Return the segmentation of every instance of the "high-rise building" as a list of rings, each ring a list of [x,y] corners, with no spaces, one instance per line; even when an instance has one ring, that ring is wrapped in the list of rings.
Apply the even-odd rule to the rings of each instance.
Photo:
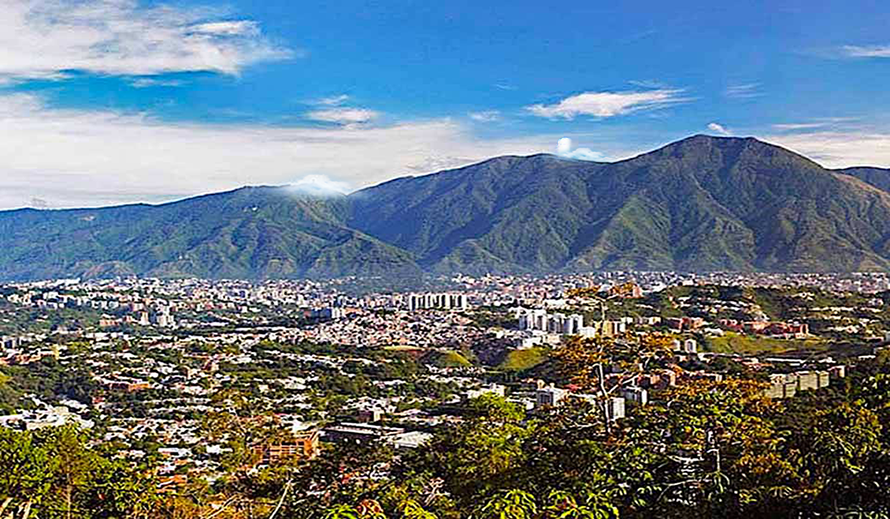
[[[468,297],[464,294],[444,293],[425,293],[423,294],[410,294],[408,298],[408,307],[410,311],[416,311],[426,309],[456,310],[460,311],[469,309]]]
[[[583,316],[579,314],[566,315],[561,313],[548,314],[546,310],[540,309],[527,309],[521,308],[517,310],[518,326],[520,330],[527,331],[541,331],[559,334],[570,335],[581,334],[584,327],[584,323]]]

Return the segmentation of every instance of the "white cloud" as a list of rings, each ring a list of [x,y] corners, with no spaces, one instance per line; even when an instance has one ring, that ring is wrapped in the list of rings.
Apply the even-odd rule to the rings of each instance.
[[[823,122],[815,122],[811,123],[785,123],[773,124],[772,128],[782,131],[787,131],[808,130],[827,127],[829,123]]]
[[[136,78],[130,81],[130,85],[136,88],[166,87],[175,87],[182,86],[184,83],[178,80],[168,80],[149,78]]]
[[[845,45],[842,49],[843,54],[848,57],[859,58],[890,58],[890,45],[859,46],[853,45]]]
[[[249,20],[225,20],[223,11],[209,7],[185,8],[166,5],[149,6],[140,4],[137,0],[2,0],[2,16],[0,20],[0,77],[15,78],[38,78],[57,77],[62,71],[73,70],[110,75],[153,75],[175,72],[205,71],[236,75],[243,67],[258,62],[292,57],[295,52],[277,45],[264,36],[256,23]]]
[[[869,131],[816,131],[763,136],[763,139],[795,151],[827,167],[836,168],[858,166],[890,167],[890,133],[885,133]]]
[[[760,97],[765,94],[760,90],[760,83],[748,83],[746,84],[729,85],[724,91],[724,95],[729,98],[738,99],[744,99]]]
[[[500,120],[501,116],[499,111],[495,110],[487,110],[489,111],[471,112],[468,114],[469,118],[475,121],[480,122],[495,122]]]
[[[316,196],[333,196],[349,194],[350,189],[347,183],[334,180],[325,175],[311,174],[303,177],[297,181],[290,184],[290,188],[295,192],[308,194]]]
[[[261,34],[257,22],[241,20],[243,21],[214,22],[195,25],[191,27],[190,32],[197,34],[206,34],[222,36],[242,36],[246,35],[253,36],[257,36]]]
[[[555,104],[548,105],[538,104],[526,107],[528,111],[537,116],[553,119],[560,118],[571,120],[578,116],[587,115],[599,118],[607,118],[643,110],[651,110],[689,101],[690,99],[682,96],[684,89],[659,89],[658,90],[613,92],[586,92],[566,98]]]
[[[772,124],[772,128],[776,130],[788,132],[807,130],[824,129],[829,129],[833,131],[838,131],[843,130],[847,132],[852,131],[860,131],[852,123],[860,120],[855,117],[827,117],[823,118],[817,118],[807,121],[801,122]]]
[[[581,148],[573,149],[573,144],[571,138],[564,137],[557,140],[557,155],[566,158],[589,161],[602,161],[606,157],[602,153],[593,151],[589,148]]]
[[[316,121],[334,123],[344,125],[357,125],[367,123],[379,117],[379,113],[370,109],[342,107],[340,108],[332,108],[312,111],[307,113],[306,117]]]
[[[723,136],[731,136],[732,132],[722,125],[715,122],[713,122],[708,124],[707,128],[712,132],[716,133]]]
[[[536,153],[549,149],[557,136],[547,135],[518,139],[482,140],[453,120],[432,120],[381,127],[325,127],[303,128],[261,125],[207,125],[162,122],[143,114],[58,109],[46,105],[41,98],[26,94],[0,95],[0,208],[28,206],[35,197],[44,200],[52,207],[92,206],[141,201],[155,202],[250,185],[285,185],[307,175],[323,175],[356,189],[404,175],[464,165],[498,155]]]
[[[341,105],[350,99],[351,96],[344,94],[321,98],[314,102],[314,104],[325,106],[337,106]]]

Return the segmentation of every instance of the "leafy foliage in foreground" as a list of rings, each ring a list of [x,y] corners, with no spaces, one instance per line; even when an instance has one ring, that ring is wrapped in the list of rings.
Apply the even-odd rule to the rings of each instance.
[[[745,379],[685,383],[659,393],[648,406],[633,409],[625,420],[607,427],[601,408],[572,398],[564,404],[532,414],[500,397],[484,396],[472,401],[463,420],[436,430],[433,439],[421,449],[396,453],[389,445],[329,446],[316,460],[257,467],[257,447],[277,437],[274,416],[234,391],[217,395],[222,410],[207,415],[203,434],[229,448],[221,462],[226,474],[209,487],[196,480],[171,492],[161,492],[150,465],[134,466],[103,445],[93,445],[84,433],[68,427],[32,432],[0,431],[0,505],[15,518],[77,518],[378,519],[461,519],[561,519],[662,518],[887,517],[890,500],[890,358],[882,354],[873,362],[859,364],[850,376],[829,388],[780,402],[764,398],[760,382]],[[640,344],[638,349],[614,351],[607,344],[578,343],[558,361],[564,374],[586,385],[585,355],[594,361],[604,353],[642,357],[659,352],[657,343]]]
[[[477,401],[478,416],[438,434],[429,446],[395,461],[393,478],[352,496],[330,499],[331,505],[353,505],[372,498],[391,517],[402,517],[397,496],[417,502],[436,517],[561,518],[660,517],[675,518],[716,517],[886,517],[890,510],[890,382],[885,365],[859,373],[847,384],[781,404],[762,397],[762,386],[756,381],[696,382],[665,391],[651,405],[635,410],[626,421],[609,432],[603,427],[600,410],[583,402],[552,409],[531,418],[510,403],[492,397]]]

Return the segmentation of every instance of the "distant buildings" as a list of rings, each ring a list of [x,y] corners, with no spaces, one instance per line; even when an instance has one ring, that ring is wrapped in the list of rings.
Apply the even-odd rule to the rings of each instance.
[[[78,415],[69,410],[67,406],[45,406],[43,408],[31,411],[24,411],[12,415],[0,416],[0,426],[22,430],[35,430],[50,427],[57,427],[69,424],[75,424],[83,428],[90,428],[94,425],[92,421],[83,419]]]
[[[648,404],[648,390],[634,386],[624,388],[619,392],[629,405],[644,406]]]
[[[480,387],[482,388],[467,390],[464,396],[466,400],[471,400],[485,395],[489,395],[502,397],[506,397],[506,387],[502,385],[494,383]]]
[[[322,319],[331,320],[337,320],[342,319],[347,317],[347,310],[343,308],[331,306],[332,307],[328,307],[314,310],[312,313],[313,317]]]
[[[103,386],[108,390],[113,391],[120,391],[129,393],[133,393],[150,389],[151,385],[149,382],[129,377],[119,376],[115,378],[104,378],[98,377],[94,380]]]
[[[263,450],[262,457],[262,464],[271,465],[294,458],[305,460],[310,460],[315,458],[319,449],[319,444],[320,432],[316,429],[311,429],[294,432],[291,439],[287,441],[266,446]]]
[[[677,339],[673,339],[673,348],[674,352],[694,355],[698,353],[698,347],[697,343],[694,339],[688,338],[683,340]]]
[[[606,406],[606,415],[610,421],[614,421],[625,418],[626,415],[625,410],[625,399],[621,397],[612,397],[607,399]]]
[[[770,385],[765,391],[766,396],[775,399],[785,399],[794,397],[797,393],[807,391],[815,390],[824,388],[828,386],[832,377],[843,378],[845,374],[844,366],[835,366],[826,371],[802,371],[786,374],[774,374],[770,376]]]
[[[810,335],[809,326],[804,323],[792,323],[761,321],[746,321],[742,322],[734,319],[723,319],[718,323],[723,327],[733,331],[759,335],[778,336],[789,338],[805,338]]]
[[[599,321],[585,327],[584,318],[581,314],[548,313],[545,309],[535,309],[519,308],[515,310],[519,329],[528,332],[540,332],[561,335],[579,335],[583,337],[592,337],[596,336],[615,337],[627,333],[627,327],[629,319]]]
[[[540,388],[536,391],[536,403],[535,408],[538,409],[547,406],[556,406],[563,402],[568,398],[575,398],[584,400],[595,406],[599,406],[602,401],[600,396],[594,394],[580,393],[572,393],[565,389],[555,387],[551,385],[546,387]],[[624,397],[606,397],[606,414],[611,422],[626,417],[625,406],[626,401]],[[640,393],[635,396],[640,397]],[[642,396],[641,398],[647,398],[646,396]]]
[[[518,326],[520,330],[527,331],[539,331],[567,335],[577,335],[581,334],[584,327],[584,320],[582,315],[578,314],[567,315],[560,313],[549,314],[546,310],[540,309],[529,309],[521,308],[517,310]]]
[[[581,334],[585,336],[591,336],[599,334],[605,337],[615,337],[627,333],[627,322],[623,320],[606,320],[594,324],[594,326],[585,328]]]
[[[686,331],[694,331],[704,326],[705,322],[703,318],[697,317],[681,317],[679,318],[668,318],[663,321],[667,326],[679,332]]]
[[[466,294],[452,293],[426,293],[422,294],[410,294],[408,297],[408,310],[413,311],[432,309],[465,311],[469,309],[469,302]]]
[[[569,394],[568,390],[555,387],[551,385],[550,386],[541,388],[536,391],[536,408],[547,406],[554,406],[561,402],[565,396]]]
[[[407,431],[403,428],[359,423],[343,423],[325,428],[323,432],[325,440],[334,443],[350,443],[360,445],[367,445],[378,442],[386,442],[397,448],[417,448],[433,436],[429,434],[417,431]]]
[[[564,297],[571,288],[621,285],[636,277],[647,294],[669,286],[719,283],[748,286],[784,286],[786,282],[816,284],[825,289],[883,290],[890,286],[886,275],[860,277],[745,274],[607,273],[569,275],[457,277],[451,292],[410,294],[387,291],[354,296],[340,281],[285,280],[261,283],[237,281],[122,279],[60,285],[54,282],[15,285],[0,295],[0,309],[13,324],[23,308],[49,322],[62,316],[65,328],[25,330],[7,327],[0,338],[0,364],[29,365],[53,355],[63,367],[83,363],[93,375],[92,390],[82,404],[55,398],[33,410],[0,417],[0,426],[29,429],[87,422],[81,416],[101,420],[105,440],[126,443],[151,438],[168,447],[158,452],[170,459],[165,477],[171,490],[192,478],[213,477],[224,447],[201,434],[200,419],[219,405],[210,396],[238,381],[242,366],[262,366],[265,373],[249,382],[273,405],[279,420],[301,420],[322,410],[312,397],[320,388],[320,372],[352,378],[360,367],[371,385],[392,396],[376,398],[346,394],[344,409],[354,417],[321,431],[301,430],[257,449],[253,462],[269,464],[316,457],[320,441],[359,443],[382,441],[397,448],[421,448],[431,432],[474,415],[466,400],[493,393],[530,411],[581,399],[592,403],[592,417],[616,420],[665,396],[662,392],[687,380],[717,381],[738,375],[735,362],[769,378],[766,394],[777,399],[825,387],[829,380],[844,377],[846,368],[828,357],[764,352],[760,355],[700,353],[702,337],[736,331],[791,339],[810,333],[806,326],[772,321],[756,304],[718,296],[672,297],[670,313],[648,301],[635,301],[628,316],[601,321],[597,310],[591,323],[570,308],[578,302]],[[423,373],[398,375],[373,369],[382,359],[364,353],[392,346],[418,356],[426,349],[459,350],[467,345],[493,350],[539,346],[558,347],[567,335],[621,337],[630,330],[643,337],[652,327],[676,329],[675,354],[660,357],[641,373],[613,364],[604,373],[608,399],[592,389],[590,394],[509,376],[505,385],[490,385],[492,371],[482,367],[429,367]],[[839,326],[860,325],[857,314],[881,308],[883,300],[871,299],[868,308],[853,305],[812,309],[798,315],[802,323],[830,316]],[[436,382],[436,395],[408,398],[388,389]],[[493,309],[481,320],[465,313],[471,303]],[[870,334],[883,335],[887,321],[867,325]],[[134,399],[152,403],[136,416],[131,409]],[[337,347],[303,349],[304,342]],[[554,380],[546,370],[535,370],[535,375]],[[609,295],[635,297],[632,289]],[[733,364],[712,361],[721,358],[733,359]],[[519,327],[503,326],[503,318]],[[134,446],[134,456],[146,455]]]

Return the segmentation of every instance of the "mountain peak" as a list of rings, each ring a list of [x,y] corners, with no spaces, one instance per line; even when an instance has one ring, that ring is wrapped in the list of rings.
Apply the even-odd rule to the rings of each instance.
[[[611,164],[568,160],[555,155],[505,156],[442,172],[390,181],[348,196],[322,197],[286,186],[254,186],[155,206],[106,208],[86,211],[0,212],[0,279],[33,279],[101,275],[110,271],[164,277],[182,276],[267,278],[367,274],[413,275],[419,272],[537,272],[633,269],[649,270],[828,271],[890,270],[890,197],[844,175],[867,176],[874,186],[887,178],[887,171],[829,171],[788,150],[750,137],[695,135],[641,156]]]
[[[704,134],[696,134],[691,136],[666,145],[664,148],[669,148],[679,146],[703,146],[724,148],[751,145],[773,146],[754,137],[748,136],[744,137],[732,136],[719,136]]]
[[[760,140],[754,137],[717,136],[701,134],[697,134],[666,145],[644,155],[654,159],[667,157],[682,158],[688,160],[700,160],[715,153],[721,156],[726,160],[732,162],[743,158],[747,160],[773,162],[778,161],[795,162],[810,168],[824,168],[808,158],[798,153],[783,147]]]

